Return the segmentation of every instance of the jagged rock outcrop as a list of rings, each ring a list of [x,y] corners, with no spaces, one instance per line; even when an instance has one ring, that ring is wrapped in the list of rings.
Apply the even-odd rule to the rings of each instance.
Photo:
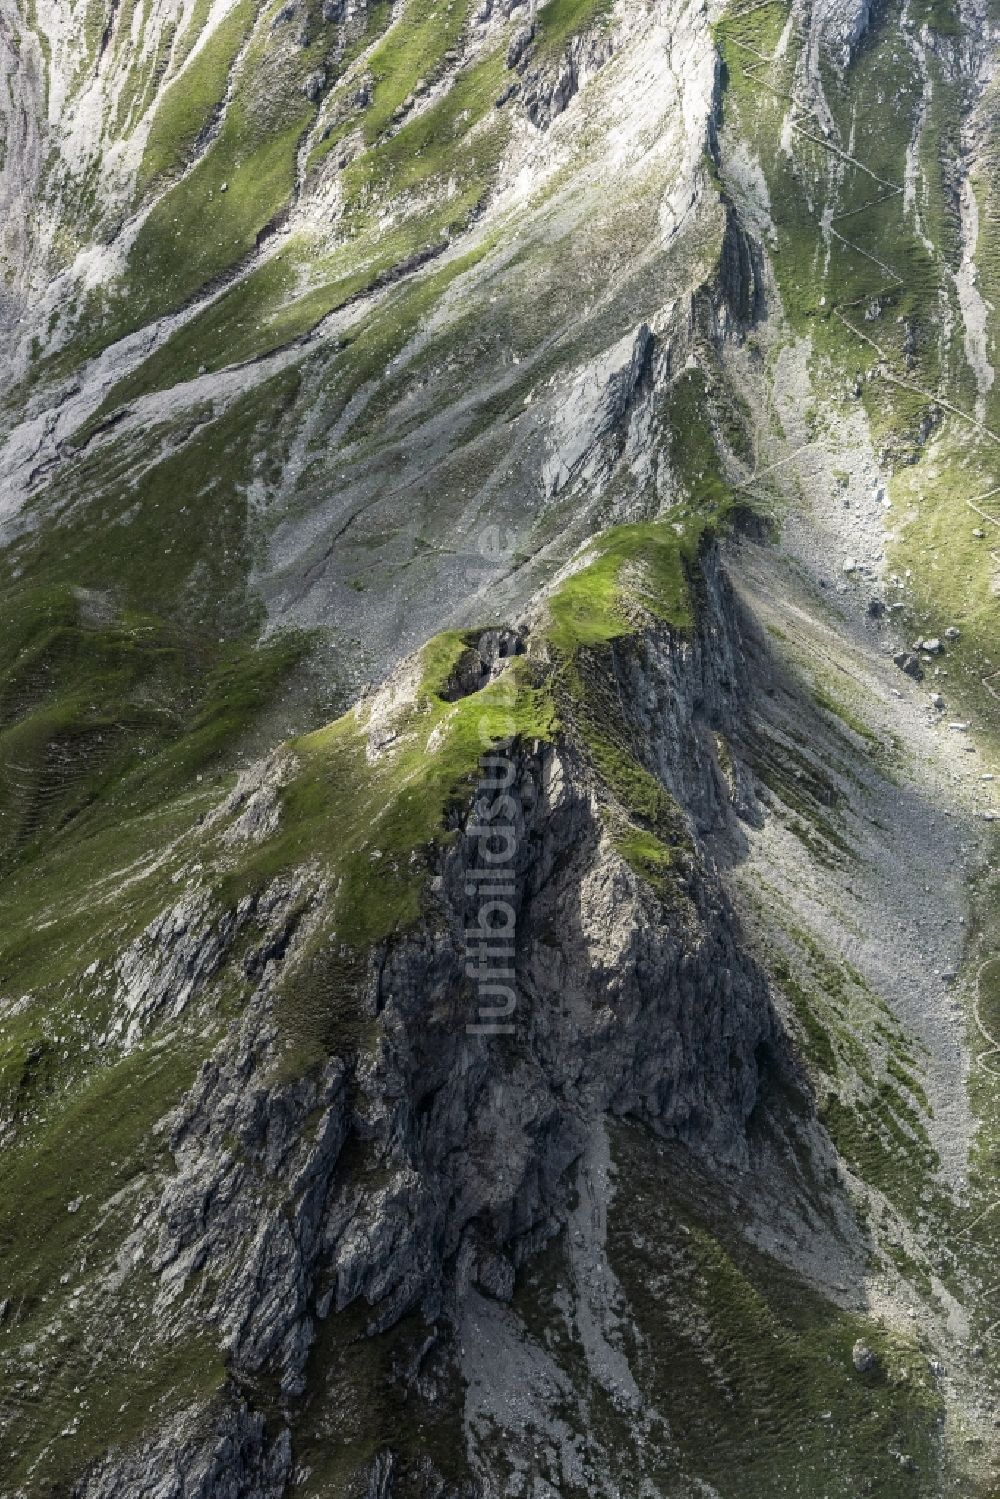
[[[278,1379],[290,1421],[306,1387],[309,1356],[320,1324],[360,1301],[371,1333],[389,1327],[414,1308],[428,1320],[457,1321],[470,1287],[506,1301],[519,1268],[559,1231],[567,1213],[573,1165],[602,1115],[632,1119],[707,1159],[737,1167],[747,1159],[746,1124],[776,1072],[793,1069],[763,976],[747,953],[713,867],[698,851],[700,833],[732,824],[731,795],[716,762],[715,731],[738,723],[748,686],[732,599],[716,564],[709,564],[698,630],[689,641],[662,627],[615,652],[605,690],[616,693],[654,772],[688,813],[695,842],[678,857],[669,895],[655,895],[622,858],[601,811],[601,790],[573,743],[493,751],[486,777],[497,780],[459,820],[456,841],[432,867],[430,903],[420,927],[372,952],[353,1001],[378,1034],[371,1048],[334,1054],[320,1070],[289,1084],[273,1079],[280,1060],[272,1014],[281,967],[297,963],[295,942],[268,960],[246,1008],[171,1121],[169,1139],[177,1170],[159,1205],[159,1236],[150,1254],[161,1316],[215,1327],[238,1386],[264,1374]],[[515,853],[505,894],[516,935],[512,977],[499,984],[469,934],[482,917],[482,820],[497,795],[510,799]],[[263,1448],[261,1473],[238,1494],[271,1493]],[[159,969],[169,979],[179,958],[166,944]],[[85,1494],[116,1494],[107,1475]]]
[[[869,23],[872,9],[870,0],[822,0],[811,7],[810,23],[814,32],[840,65],[845,66],[849,63],[852,51],[864,33]]]
[[[715,318],[718,335],[723,338],[745,333],[757,323],[764,314],[766,306],[762,247],[752,234],[744,227],[732,205],[728,203],[716,285]]]
[[[577,376],[555,416],[552,437],[553,451],[542,469],[542,480],[547,498],[579,481],[597,484],[607,477],[626,446],[629,417],[649,379],[655,342],[649,326],[644,323]]]
[[[292,1469],[288,1433],[269,1442],[262,1415],[250,1412],[238,1398],[216,1415],[195,1411],[161,1434],[160,1440],[123,1459],[111,1459],[99,1464],[73,1489],[74,1499],[130,1499],[141,1493],[149,1499],[278,1499],[286,1493]]]
[[[613,54],[614,44],[611,36],[584,36],[575,38],[567,45],[562,56],[554,62],[533,68],[527,41],[514,39],[511,45],[514,52],[513,63],[508,53],[508,66],[515,66],[520,62],[525,63],[520,93],[521,103],[528,118],[536,128],[544,130],[562,113],[591,76],[606,64]]]

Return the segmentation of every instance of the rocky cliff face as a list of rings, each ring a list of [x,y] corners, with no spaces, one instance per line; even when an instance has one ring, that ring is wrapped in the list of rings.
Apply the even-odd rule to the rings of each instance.
[[[272,889],[253,913],[254,940],[242,963],[249,990],[242,1010],[168,1124],[175,1167],[132,1255],[155,1275],[157,1326],[218,1328],[235,1391],[273,1377],[288,1424],[307,1388],[319,1326],[360,1305],[371,1335],[418,1311],[429,1327],[455,1326],[471,1290],[509,1303],[518,1269],[561,1231],[569,1213],[575,1169],[605,1115],[639,1122],[658,1136],[685,1142],[698,1159],[746,1168],[748,1120],[777,1081],[802,1089],[762,972],[741,943],[734,912],[677,804],[674,850],[653,889],[630,864],[614,825],[626,815],[571,734],[551,744],[498,746],[486,759],[478,795],[431,864],[426,911],[414,932],[379,945],[368,958],[351,1000],[372,1040],[292,1082],[282,1077],[276,1006],[284,973],[302,963],[321,893]],[[635,712],[629,735],[654,749],[648,785],[691,796],[693,824],[724,830],[733,817],[729,786],[718,765],[714,728],[739,722],[749,689],[730,591],[713,563],[697,634],[687,642],[662,626],[601,664],[605,687]],[[150,999],[162,991],[179,1007],[208,982],[236,934],[235,924],[174,913],[150,929],[119,971],[129,1009],[147,1028],[173,1018]],[[289,1475],[289,1425],[262,1440],[257,1418],[238,1397],[190,1449],[179,1492],[282,1492]],[[150,1483],[178,1438],[173,1424],[126,1466],[101,1464],[79,1492],[110,1495]],[[483,857],[498,841],[514,844],[499,886]],[[224,1479],[217,1458],[219,1435],[245,1476]],[[478,924],[493,922],[498,894],[506,917],[492,938]],[[490,958],[510,920],[509,954]],[[403,723],[413,704],[396,699],[393,720]]]
[[[992,11],[941,6],[632,6],[133,0],[8,4],[0,13],[0,332],[10,377],[3,398],[0,684],[0,1405],[7,1495],[171,1499],[529,1494],[990,1496],[995,1482],[996,880],[996,629]]]

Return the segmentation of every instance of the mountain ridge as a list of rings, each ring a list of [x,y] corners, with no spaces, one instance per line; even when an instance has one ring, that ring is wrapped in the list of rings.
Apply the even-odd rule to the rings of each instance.
[[[0,1073],[3,1420],[12,1497],[553,1494],[994,1494],[994,1401],[996,764],[993,319],[992,10],[937,5],[543,6],[176,4],[53,6],[4,11],[4,323],[12,381],[4,403]],[[513,1010],[468,967],[486,753],[515,803]]]

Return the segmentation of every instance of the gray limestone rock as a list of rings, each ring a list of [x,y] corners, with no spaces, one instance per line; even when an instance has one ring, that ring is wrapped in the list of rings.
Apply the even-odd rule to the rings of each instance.
[[[311,927],[307,909],[277,955],[243,960],[256,983],[240,1016],[168,1124],[175,1171],[162,1192],[149,1257],[161,1317],[215,1328],[238,1387],[267,1376],[291,1402],[306,1390],[310,1354],[321,1323],[361,1303],[373,1331],[392,1327],[408,1312],[455,1321],[476,1289],[500,1304],[510,1300],[517,1270],[563,1226],[571,1199],[572,1171],[596,1123],[607,1115],[642,1122],[655,1136],[684,1143],[696,1156],[737,1168],[748,1162],[748,1123],[768,1078],[792,1068],[764,977],[742,944],[740,930],[701,839],[738,837],[732,783],[718,770],[717,731],[724,726],[737,737],[750,691],[735,602],[717,562],[708,557],[699,628],[686,638],[661,625],[611,655],[605,687],[621,703],[621,730],[646,747],[647,769],[678,803],[672,920],[664,922],[662,901],[620,856],[602,811],[603,794],[569,735],[560,745],[513,744],[483,772],[502,783],[516,831],[508,897],[516,934],[510,983],[499,983],[470,934],[483,922],[480,876],[484,819],[495,791],[473,798],[433,865],[433,894],[417,929],[381,944],[357,978],[352,1004],[378,1022],[376,1043],[361,1051],[347,1032],[322,1066],[293,1081],[282,1081],[273,1015],[276,974],[299,961]],[[227,1436],[253,1476],[234,1480],[240,1499],[276,1494],[285,1448],[267,1444],[237,1400],[226,1409]],[[196,1422],[171,1444],[192,1458],[163,1496],[209,1495],[218,1433]],[[191,933],[211,929],[207,918],[170,912],[154,926],[163,975],[191,970]],[[128,1492],[131,1468],[109,1458],[80,1499],[106,1499]],[[247,777],[225,805],[237,821],[272,776],[264,770]],[[263,899],[263,954],[277,951],[267,935],[291,901],[283,886]],[[479,665],[521,644],[517,632],[496,631],[478,641]]]
[[[595,482],[608,470],[624,442],[624,428],[650,368],[656,342],[649,327],[644,323],[632,334],[628,335],[578,376],[566,394],[552,426],[552,451],[542,470],[542,482],[547,496],[553,497],[579,480]]]

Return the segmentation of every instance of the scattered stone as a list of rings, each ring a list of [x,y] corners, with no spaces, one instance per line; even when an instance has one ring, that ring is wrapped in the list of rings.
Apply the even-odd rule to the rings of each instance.
[[[228,182],[223,182],[220,186],[219,190],[222,194],[228,191]]]
[[[958,640],[961,635],[960,629],[954,626],[950,626],[944,631],[945,639],[952,641]]]
[[[869,616],[874,619],[881,619],[885,613],[885,605],[881,599],[874,597],[869,602],[867,611]]]
[[[855,573],[858,569],[858,562],[853,556],[847,556],[844,561],[843,566],[844,573],[849,574]]]
[[[930,701],[933,708],[937,710],[943,710],[946,706],[944,697],[939,693],[935,693],[931,695]]]
[[[897,1454],[897,1460],[901,1469],[903,1472],[912,1473],[916,1471],[916,1465],[912,1456],[908,1454]]]
[[[908,651],[897,652],[893,657],[894,664],[906,674],[917,680],[921,680],[923,676],[923,670],[917,657]]]
[[[934,637],[923,642],[923,650],[930,655],[934,656],[940,654],[943,649],[940,639]]]
[[[986,534],[983,529],[978,527],[973,529],[972,536],[977,539],[984,539]]]
[[[877,1354],[860,1338],[854,1345],[852,1351],[852,1361],[855,1371],[862,1374],[869,1373],[876,1369],[878,1364]]]
[[[970,727],[969,721],[951,721],[948,725],[949,730],[961,732],[967,732]]]
[[[83,1200],[82,1197],[77,1197],[68,1204],[67,1211],[71,1214],[77,1213],[82,1205]]]

